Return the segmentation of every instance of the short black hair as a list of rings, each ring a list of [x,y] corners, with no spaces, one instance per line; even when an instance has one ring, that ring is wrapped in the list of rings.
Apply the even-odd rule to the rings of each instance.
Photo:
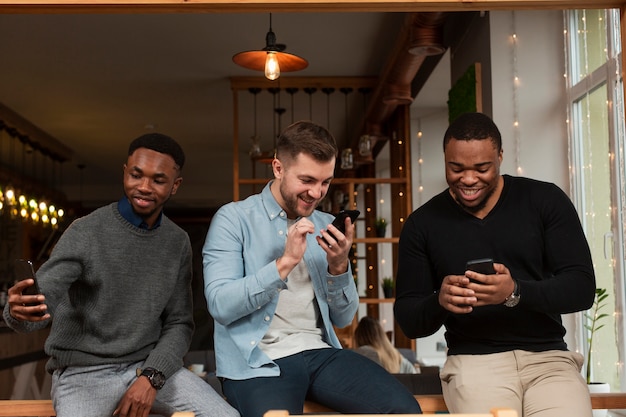
[[[490,117],[482,113],[475,112],[473,113],[464,113],[454,120],[449,126],[444,135],[443,146],[444,150],[449,141],[453,139],[467,141],[476,140],[490,139],[499,152],[502,148],[502,143],[501,134],[496,125]]]
[[[140,148],[144,148],[168,155],[170,155],[178,166],[179,170],[182,170],[185,160],[185,156],[182,147],[172,138],[166,135],[159,133],[147,133],[137,138],[131,142],[128,152],[128,156],[132,155],[134,151]]]

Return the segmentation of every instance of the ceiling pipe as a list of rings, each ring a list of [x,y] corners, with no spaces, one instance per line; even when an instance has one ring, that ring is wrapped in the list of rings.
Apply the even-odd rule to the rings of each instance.
[[[365,133],[375,136],[381,135],[381,126],[393,113],[398,106],[412,103],[411,83],[427,56],[445,53],[446,49],[443,44],[443,26],[448,13],[442,12],[421,12],[417,13],[409,13],[400,31],[392,52],[382,73],[379,84],[373,92],[371,101],[365,117]]]

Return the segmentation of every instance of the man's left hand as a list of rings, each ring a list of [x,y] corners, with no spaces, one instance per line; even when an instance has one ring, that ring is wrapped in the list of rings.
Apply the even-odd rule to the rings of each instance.
[[[329,224],[327,231],[322,231],[323,238],[319,236],[317,238],[318,243],[327,254],[327,259],[329,267],[329,273],[332,275],[339,275],[345,273],[348,269],[348,257],[353,241],[355,228],[350,219],[346,217],[345,222],[345,234],[340,231],[333,225]]]
[[[476,281],[469,283],[466,287],[473,290],[477,300],[473,307],[488,305],[502,304],[514,291],[514,281],[508,268],[504,264],[493,263],[496,274],[486,275],[471,271],[466,271],[466,277]]]
[[[125,417],[147,417],[151,410],[153,404],[156,397],[157,391],[151,384],[147,377],[140,376],[128,389],[122,398],[113,414],[114,416]]]

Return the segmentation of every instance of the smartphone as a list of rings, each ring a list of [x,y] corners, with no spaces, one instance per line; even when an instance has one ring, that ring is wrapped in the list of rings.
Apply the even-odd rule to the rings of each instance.
[[[34,280],[34,285],[28,287],[23,291],[22,295],[37,295],[41,293],[37,280],[33,264],[30,260],[19,259],[15,261],[15,272],[16,280],[20,281],[31,278]],[[41,304],[37,302],[38,303],[29,303],[25,305],[29,306],[35,306]],[[45,311],[41,311],[36,313],[36,315],[41,316],[45,315]]]
[[[466,270],[470,270],[476,272],[487,275],[495,274],[496,273],[493,267],[493,259],[489,258],[485,258],[483,259],[479,259],[468,261],[466,264]]]
[[[466,264],[466,270],[468,270],[476,272],[487,275],[496,274],[495,270],[493,267],[493,259],[489,258],[482,258],[484,259],[479,259],[468,261]],[[481,284],[482,283],[473,279],[469,279],[472,282]]]
[[[334,226],[344,234],[345,234],[345,220],[348,216],[353,224],[360,214],[360,210],[341,210],[335,217],[332,223],[333,227]],[[327,231],[330,235],[334,237],[330,231]]]

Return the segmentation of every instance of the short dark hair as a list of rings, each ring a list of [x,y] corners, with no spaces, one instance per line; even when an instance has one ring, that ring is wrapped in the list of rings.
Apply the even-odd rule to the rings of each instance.
[[[446,146],[452,139],[465,141],[490,139],[499,152],[502,150],[502,144],[501,133],[491,118],[482,113],[474,112],[476,113],[464,113],[454,120],[449,126],[444,135],[443,145],[444,151]]]
[[[334,138],[330,132],[325,128],[310,121],[298,121],[285,128],[280,134],[277,141],[276,150],[276,157],[279,158],[287,156],[292,159],[301,153],[309,155],[319,162],[326,162],[338,156],[338,149]]]
[[[140,148],[145,148],[171,156],[174,160],[180,171],[184,167],[185,157],[182,147],[172,138],[166,135],[158,133],[147,133],[137,138],[131,142],[128,152],[128,156],[132,155],[134,151]]]

